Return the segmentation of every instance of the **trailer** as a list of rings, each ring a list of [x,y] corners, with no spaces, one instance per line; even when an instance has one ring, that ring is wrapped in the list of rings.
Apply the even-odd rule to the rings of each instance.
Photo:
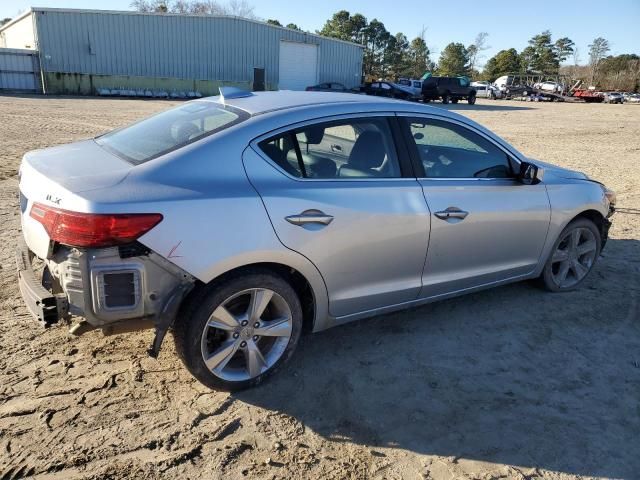
[[[576,89],[573,93],[573,97],[578,98],[585,102],[590,103],[602,103],[604,100],[604,95],[600,92],[594,90],[584,89]]]

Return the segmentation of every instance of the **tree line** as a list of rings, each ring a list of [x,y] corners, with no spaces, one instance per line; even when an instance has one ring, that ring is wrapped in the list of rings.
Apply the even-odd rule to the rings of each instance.
[[[410,42],[402,32],[391,34],[377,18],[369,22],[362,14],[356,13],[352,15],[346,10],[341,10],[333,15],[317,33],[321,35],[350,41],[364,45],[363,72],[365,77],[392,79],[400,77],[418,78],[426,72],[444,76],[467,76],[474,80],[494,81],[498,77],[509,74],[536,74],[551,75],[563,74],[600,88],[633,91],[640,91],[640,58],[633,54],[609,56],[610,46],[606,39],[597,36],[589,46],[587,66],[579,66],[579,50],[569,37],[560,37],[554,41],[551,31],[547,30],[532,37],[525,48],[520,53],[514,48],[502,50],[488,60],[480,71],[479,64],[487,47],[488,33],[479,32],[473,43],[466,46],[462,43],[452,42],[445,46],[436,62],[432,61],[425,39],[425,31]],[[573,61],[573,66],[562,66],[570,57]]]

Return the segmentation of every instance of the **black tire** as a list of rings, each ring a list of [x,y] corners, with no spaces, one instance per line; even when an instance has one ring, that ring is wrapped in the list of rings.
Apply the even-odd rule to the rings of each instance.
[[[451,103],[456,104],[457,104],[459,100],[457,98],[453,98],[451,101]]]
[[[442,97],[442,104],[449,104],[451,100],[450,94],[449,93],[445,93]]]
[[[539,284],[548,291],[557,292],[561,292],[574,290],[579,287],[590,274],[600,255],[602,241],[600,233],[597,227],[591,220],[584,218],[578,218],[568,224],[555,241],[544,268],[541,275],[538,280]],[[553,274],[554,266],[553,258],[560,244],[571,231],[577,229],[587,229],[591,232],[596,243],[595,255],[585,275],[575,283],[569,286],[561,286],[556,281]]]
[[[476,102],[476,94],[474,93],[470,93],[468,97],[467,101],[469,105],[474,105]]]
[[[173,328],[174,340],[177,353],[189,372],[204,385],[212,389],[228,391],[237,391],[256,386],[273,374],[289,359],[295,350],[302,330],[303,316],[299,298],[290,284],[281,277],[267,269],[253,269],[244,272],[240,275],[229,276],[221,281],[212,283],[192,293],[183,306]],[[212,313],[229,298],[243,291],[258,288],[271,290],[280,296],[287,304],[291,313],[291,333],[288,343],[275,363],[257,376],[245,380],[231,381],[221,378],[208,369],[204,362],[201,343],[206,326]],[[234,355],[242,353],[238,350]]]

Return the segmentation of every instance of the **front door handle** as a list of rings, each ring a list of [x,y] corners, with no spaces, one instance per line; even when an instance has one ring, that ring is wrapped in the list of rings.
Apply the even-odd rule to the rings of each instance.
[[[301,226],[308,224],[316,224],[329,225],[333,221],[334,217],[323,212],[318,210],[307,210],[297,215],[292,215],[285,217],[285,220],[294,225]]]
[[[468,216],[469,212],[461,210],[454,207],[450,207],[445,210],[436,212],[435,211],[434,215],[439,218],[444,220],[451,219],[458,219],[462,220]]]

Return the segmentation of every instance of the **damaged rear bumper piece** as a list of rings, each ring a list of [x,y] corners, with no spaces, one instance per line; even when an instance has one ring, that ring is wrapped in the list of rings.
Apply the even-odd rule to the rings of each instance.
[[[70,333],[77,335],[96,328],[102,329],[105,335],[149,328],[156,328],[156,335],[148,353],[152,356],[157,356],[165,334],[172,325],[182,301],[195,285],[195,278],[138,242],[122,246],[96,249],[81,249],[57,245],[49,259],[36,259],[43,264],[42,273],[37,274],[33,267],[34,256],[21,237],[16,256],[20,291],[31,314],[46,327],[73,316],[82,318],[71,326]]]

